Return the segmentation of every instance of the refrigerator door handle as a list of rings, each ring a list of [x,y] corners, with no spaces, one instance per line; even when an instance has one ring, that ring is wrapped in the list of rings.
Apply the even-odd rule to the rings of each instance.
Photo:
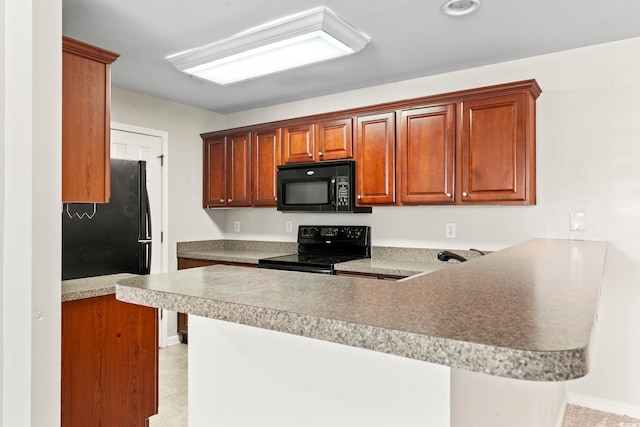
[[[151,265],[152,247],[151,217],[150,208],[149,197],[146,185],[146,162],[140,160],[139,165],[140,170],[139,177],[140,199],[140,212],[141,212],[139,236],[139,243],[143,252],[140,259],[142,264],[140,274],[149,274]]]

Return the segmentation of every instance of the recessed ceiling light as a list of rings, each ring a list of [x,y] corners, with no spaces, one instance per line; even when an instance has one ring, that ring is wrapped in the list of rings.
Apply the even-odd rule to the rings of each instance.
[[[469,14],[475,11],[480,7],[480,0],[448,0],[442,7],[442,12],[447,15],[454,16],[460,16]]]
[[[248,30],[224,40],[169,56],[167,59],[180,71],[223,85],[302,66],[358,52],[369,43],[370,38],[357,30],[324,6],[273,21]]]

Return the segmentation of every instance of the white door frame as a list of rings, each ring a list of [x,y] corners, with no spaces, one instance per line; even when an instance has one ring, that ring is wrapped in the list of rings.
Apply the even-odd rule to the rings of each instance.
[[[121,131],[157,137],[161,139],[161,153],[164,157],[163,162],[161,181],[162,201],[161,205],[162,215],[161,229],[163,233],[163,242],[161,245],[162,272],[168,271],[169,260],[168,241],[168,165],[167,157],[168,147],[168,132],[154,129],[121,123],[111,121],[111,129]],[[168,346],[168,318],[163,313],[162,309],[159,309],[159,347],[163,348]]]

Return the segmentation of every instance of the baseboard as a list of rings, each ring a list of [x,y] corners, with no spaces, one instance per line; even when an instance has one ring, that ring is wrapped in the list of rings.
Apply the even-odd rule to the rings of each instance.
[[[605,399],[574,393],[569,393],[568,399],[568,403],[600,411],[607,412],[619,415],[624,415],[635,418],[640,419],[640,406]]]
[[[167,337],[167,346],[171,346],[173,345],[180,344],[180,340],[178,335],[177,334],[172,336]]]

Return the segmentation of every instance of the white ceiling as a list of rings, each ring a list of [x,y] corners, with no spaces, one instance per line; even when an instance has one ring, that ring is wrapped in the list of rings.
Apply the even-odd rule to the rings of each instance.
[[[480,9],[474,14],[462,17],[448,17],[439,12],[444,0],[275,0],[266,1],[245,0],[63,0],[63,34],[120,53],[121,57],[112,65],[112,83],[116,86],[220,113],[228,113],[371,86],[606,42],[640,36],[640,0],[483,0]],[[356,55],[228,86],[220,86],[190,77],[176,70],[165,58],[169,55],[225,38],[262,23],[321,5],[326,6],[357,28],[371,37],[372,42]]]

